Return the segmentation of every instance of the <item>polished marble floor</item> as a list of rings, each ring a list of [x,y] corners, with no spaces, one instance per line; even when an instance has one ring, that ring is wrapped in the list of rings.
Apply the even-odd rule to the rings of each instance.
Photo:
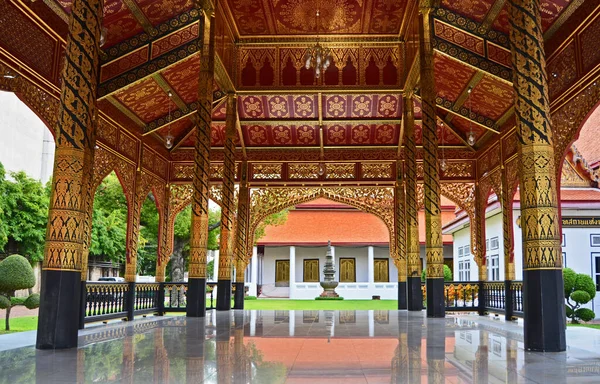
[[[491,318],[466,315],[449,316],[445,319],[427,319],[423,313],[408,313],[404,311],[242,311],[220,312],[211,311],[205,320],[181,317],[150,317],[133,322],[93,326],[80,332],[79,348],[60,351],[36,351],[33,345],[35,332],[0,336],[0,383],[201,383],[489,383],[600,383],[600,330],[584,328],[569,328],[567,332],[568,351],[561,353],[536,353],[524,351],[522,328],[518,323],[509,323]]]

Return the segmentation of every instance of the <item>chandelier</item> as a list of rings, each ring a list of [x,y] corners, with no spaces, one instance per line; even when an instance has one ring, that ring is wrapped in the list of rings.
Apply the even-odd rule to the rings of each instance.
[[[169,102],[168,123],[168,132],[166,136],[165,137],[165,147],[170,150],[173,146],[174,142],[174,137],[171,132],[171,101],[172,95],[171,91],[168,92]]]
[[[317,8],[316,15],[316,31],[317,35],[316,40],[316,44],[312,47],[308,48],[304,58],[305,60],[305,67],[307,70],[313,67],[315,71],[315,78],[319,78],[321,74],[325,72],[331,63],[331,50],[328,48],[321,45],[319,41],[320,17],[320,12]]]
[[[474,146],[476,143],[476,139],[475,135],[473,131],[471,116],[472,112],[472,104],[471,97],[472,87],[469,87],[468,91],[469,105],[469,116],[468,114],[469,120],[468,118],[469,126],[469,132],[468,136],[467,141],[470,146]]]

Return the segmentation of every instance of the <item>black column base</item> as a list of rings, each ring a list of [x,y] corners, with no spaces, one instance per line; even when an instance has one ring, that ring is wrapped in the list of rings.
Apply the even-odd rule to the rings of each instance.
[[[479,281],[478,284],[478,315],[481,316],[485,316],[489,313],[486,311],[487,297],[488,293],[485,288],[485,282],[483,281]]]
[[[41,293],[36,344],[37,349],[64,349],[77,347],[80,306],[81,273],[74,271],[42,270]]]
[[[398,310],[404,310],[408,309],[407,294],[407,282],[398,282]]]
[[[444,283],[444,278],[426,278],[427,313],[427,317],[436,318],[441,318],[445,317]]]
[[[85,328],[85,321],[87,301],[87,287],[86,289],[87,284],[86,281],[81,281],[80,295],[79,310],[79,328],[80,330]]]
[[[234,303],[233,309],[244,309],[245,286],[246,285],[242,282],[237,282],[233,284],[235,284],[235,288]]]
[[[409,311],[422,311],[423,305],[423,296],[421,288],[421,277],[407,277],[407,290],[408,296],[407,307]]]
[[[231,280],[218,280],[217,285],[217,301],[216,310],[231,310]]]
[[[206,278],[189,278],[188,280],[187,303],[186,316],[191,317],[205,317],[206,313]]]
[[[505,280],[505,284],[504,282],[505,288],[505,320],[507,321],[511,321],[513,320],[514,312],[513,307],[514,303],[513,296],[511,289],[512,281],[510,280]]]
[[[558,352],[566,350],[566,337],[565,333],[566,321],[564,297],[564,284],[562,270],[549,269],[545,270],[523,270],[524,332],[524,346],[526,350],[545,352]]]

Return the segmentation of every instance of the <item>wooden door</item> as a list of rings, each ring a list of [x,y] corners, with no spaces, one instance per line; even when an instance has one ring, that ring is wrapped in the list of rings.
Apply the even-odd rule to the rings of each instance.
[[[320,282],[319,265],[319,259],[304,259],[304,273],[303,271],[304,278],[304,282]]]
[[[290,276],[290,260],[276,260],[276,270],[275,285],[281,287],[289,286]]]
[[[339,258],[340,274],[340,282],[355,282],[356,278],[355,259],[353,258]]]
[[[374,282],[389,282],[389,259],[374,259]]]

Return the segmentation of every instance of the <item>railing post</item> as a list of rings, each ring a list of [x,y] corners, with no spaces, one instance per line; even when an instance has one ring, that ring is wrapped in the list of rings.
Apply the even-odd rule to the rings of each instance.
[[[478,307],[478,313],[481,317],[482,316],[486,315],[486,311],[485,309],[486,305],[487,293],[485,290],[485,281],[479,281],[478,284],[478,294],[479,298]]]
[[[159,289],[157,297],[157,315],[159,316],[163,316],[165,311],[164,305],[165,299],[165,283],[161,282],[159,284]]]
[[[512,320],[513,316],[513,296],[511,286],[513,281],[509,280],[505,280],[505,287],[504,285],[505,291],[505,320],[509,320],[508,321]]]
[[[80,304],[79,325],[79,329],[84,329],[85,327],[85,320],[87,305],[87,293],[86,282],[84,279],[82,282],[81,280],[80,300]]]
[[[135,296],[136,284],[135,282],[131,282],[127,284],[129,285],[129,290],[127,295],[126,304],[127,317],[127,321],[133,321],[134,319],[135,305]]]

